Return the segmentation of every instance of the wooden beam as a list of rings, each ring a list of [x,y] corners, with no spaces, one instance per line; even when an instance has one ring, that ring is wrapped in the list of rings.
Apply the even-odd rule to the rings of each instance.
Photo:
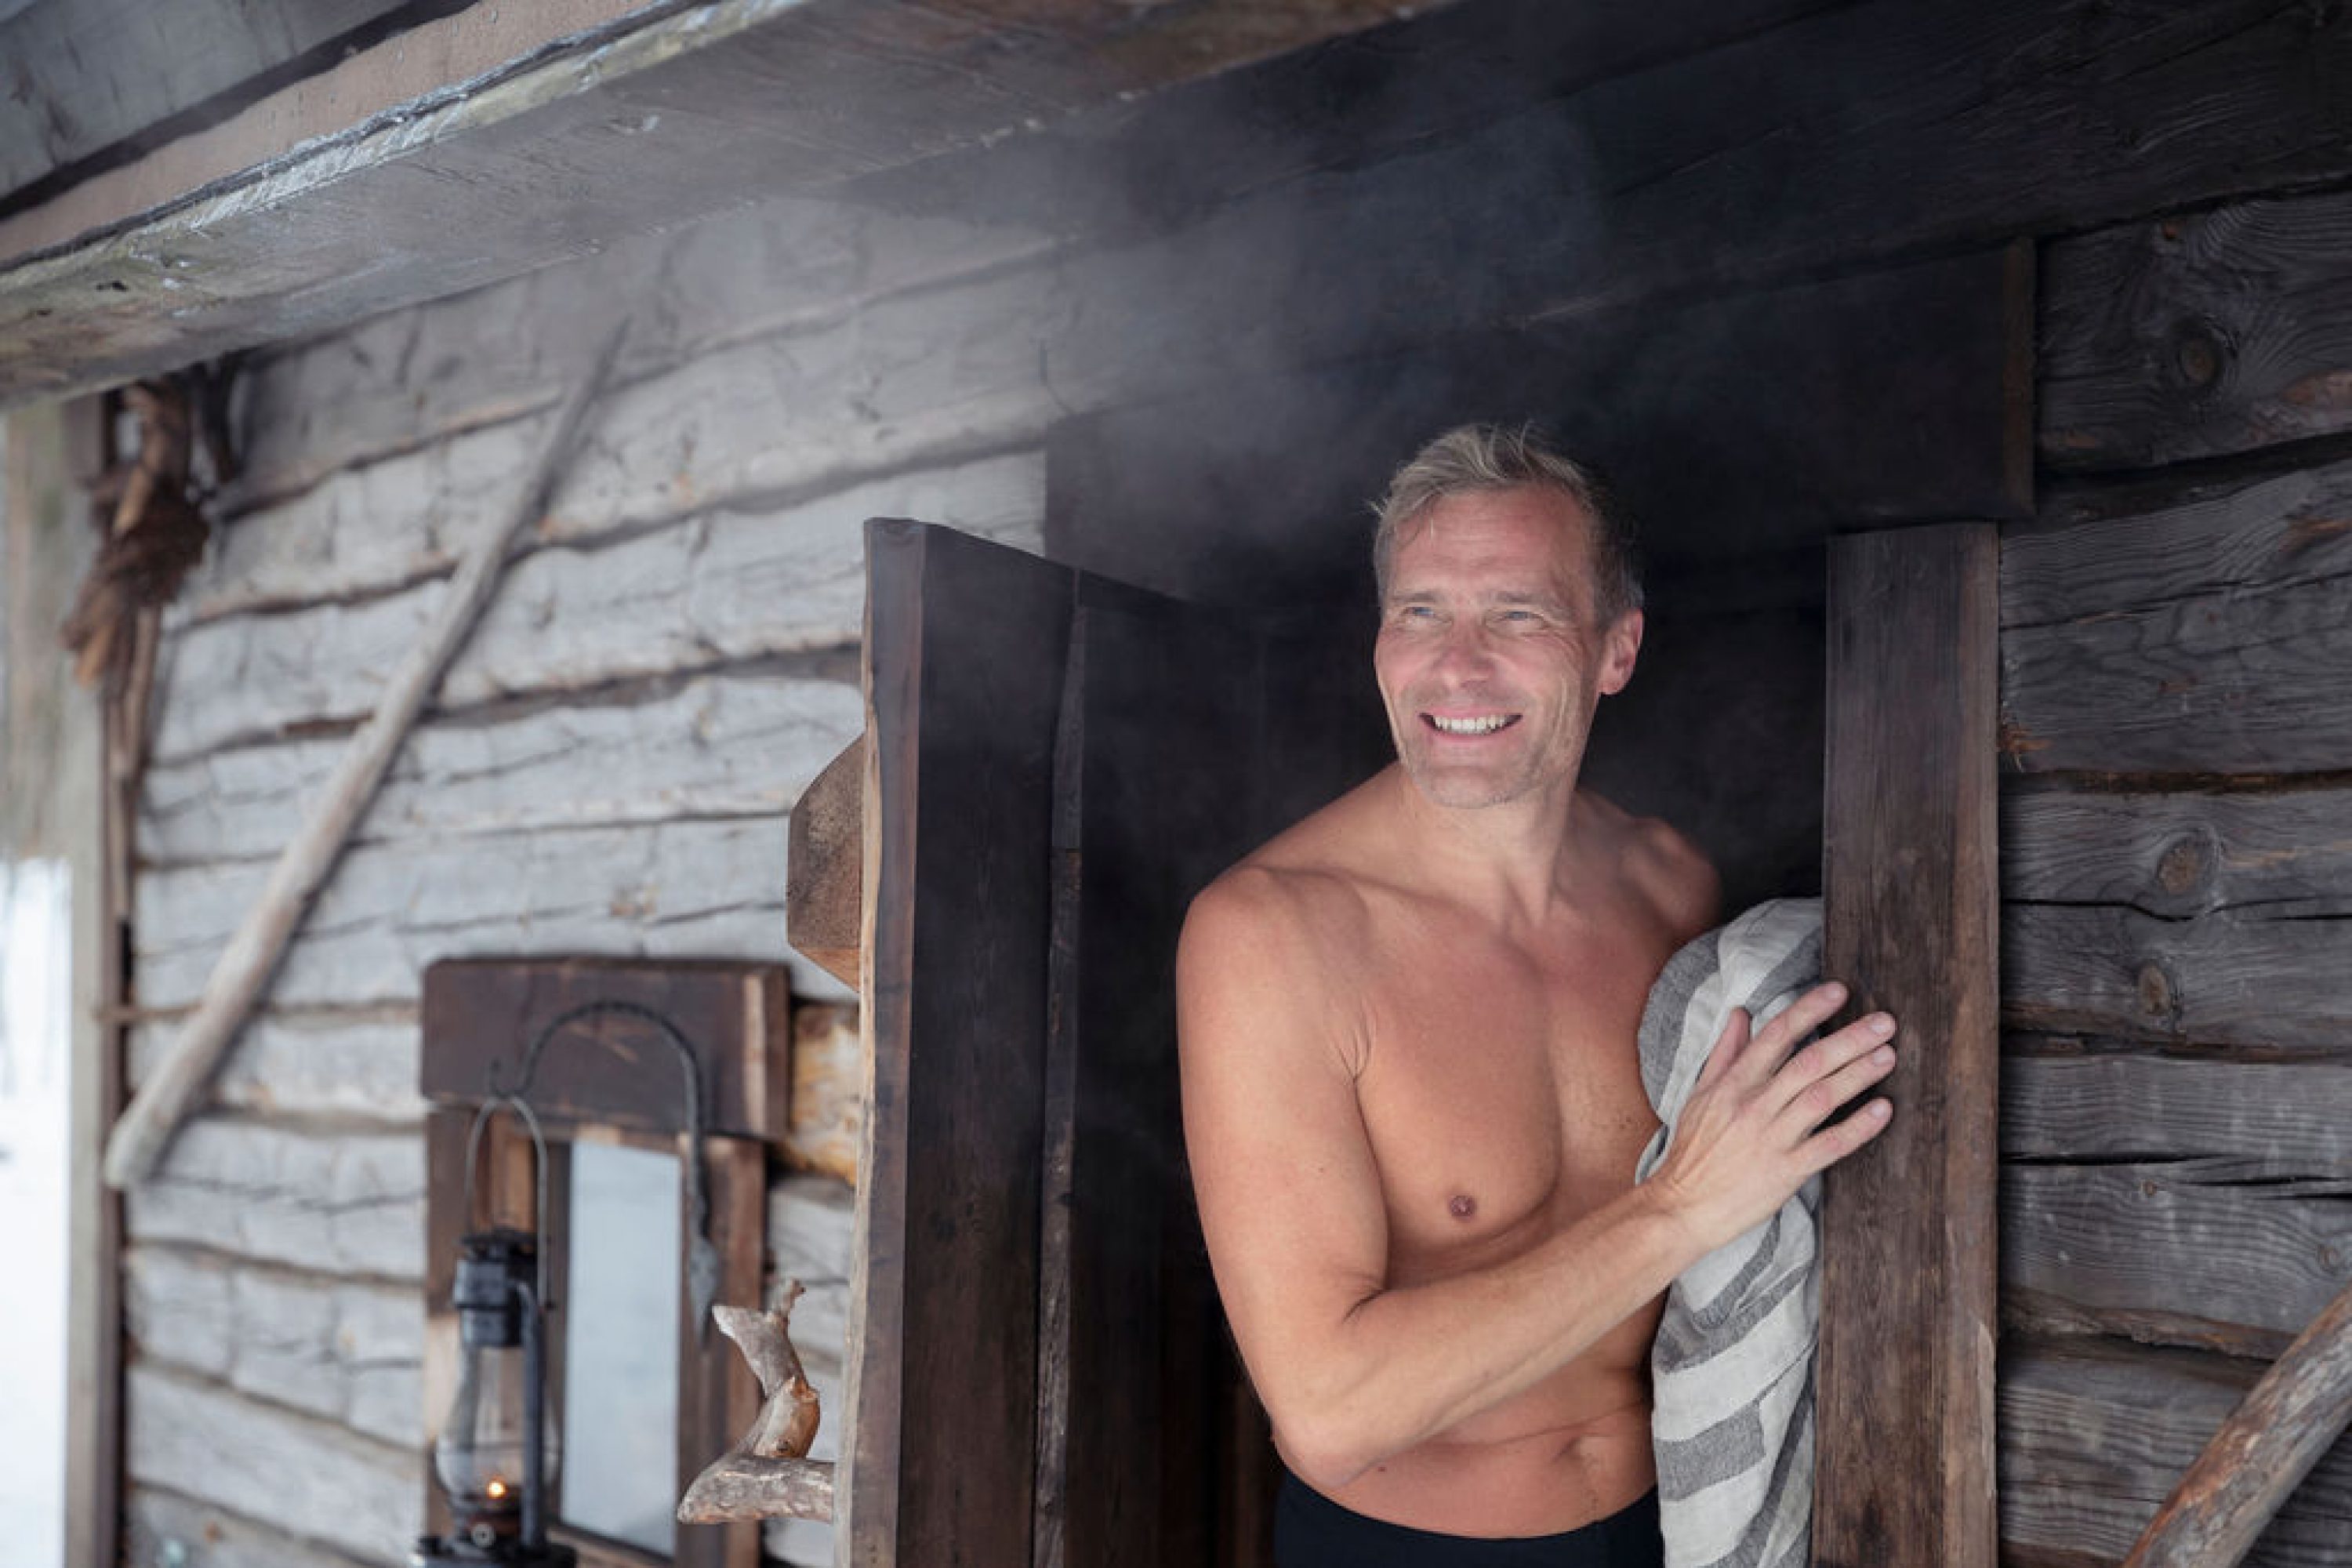
[[[351,42],[373,24],[387,26],[421,7],[415,0],[189,0],[165,16],[135,0],[37,0],[0,20],[0,59],[26,64],[0,101],[0,196],[53,181],[121,142],[155,132],[242,89],[282,81],[290,68],[304,75],[305,57]]]
[[[377,44],[342,66],[257,102],[231,121],[97,177],[0,226],[0,404],[101,384],[477,287],[641,234],[962,148],[984,147],[1097,107],[1393,20],[1390,0],[1268,5],[1240,0],[1138,9],[1010,0],[978,13],[903,0],[724,0],[691,6],[629,0],[562,0],[562,5],[476,5]]]
[[[1990,524],[1955,524],[1840,539],[1832,544],[1824,868],[1827,970],[1852,985],[1855,1011],[1886,1007],[1901,1020],[1900,1064],[1887,1085],[1897,1109],[1886,1134],[1830,1175],[1824,1196],[1814,1563],[1840,1568],[1990,1568],[1998,1551],[1993,1475],[1998,1032],[1995,727],[1997,531]]]

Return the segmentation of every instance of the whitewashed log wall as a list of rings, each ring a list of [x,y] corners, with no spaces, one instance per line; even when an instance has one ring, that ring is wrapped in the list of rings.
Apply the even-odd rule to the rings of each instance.
[[[2261,1369],[2352,1279],[2352,200],[2331,196],[2248,203],[2065,240],[2044,250],[2041,421],[2044,515],[2004,537],[2002,569],[2004,1060],[2000,1485],[2005,1563],[2115,1563]],[[2306,1479],[2248,1561],[2278,1568],[2352,1560],[2352,1439]]]
[[[786,814],[805,784],[862,726],[857,669],[864,518],[910,514],[1035,549],[1043,525],[1043,433],[1058,407],[1035,342],[1056,300],[1055,253],[1030,237],[801,204],[744,215],[268,355],[251,368],[238,413],[249,467],[225,501],[231,521],[172,615],[140,825],[135,999],[160,1016],[132,1030],[133,1082],[158,1062],[286,837],[442,591],[457,542],[512,497],[570,375],[613,311],[634,319],[619,386],[592,420],[586,447],[415,734],[219,1079],[210,1104],[127,1208],[129,1553],[133,1563],[301,1567],[400,1562],[422,1521],[423,1107],[415,1090],[420,974],[435,958],[484,952],[783,958]],[[829,1411],[817,1452],[837,1451],[850,1194],[826,1175],[782,1179],[771,1199],[771,1267],[811,1285],[794,1324]],[[831,1563],[826,1528],[772,1526],[767,1548],[784,1562]],[[794,958],[795,992],[839,998],[840,986]]]

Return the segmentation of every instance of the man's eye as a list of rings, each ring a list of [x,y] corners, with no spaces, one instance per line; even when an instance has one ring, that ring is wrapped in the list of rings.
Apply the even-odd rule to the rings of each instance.
[[[1542,618],[1536,611],[1523,609],[1499,611],[1496,618],[1503,623],[1524,626],[1537,624]]]

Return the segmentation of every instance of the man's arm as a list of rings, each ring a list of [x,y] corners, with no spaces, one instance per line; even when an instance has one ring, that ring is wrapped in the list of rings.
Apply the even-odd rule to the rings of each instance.
[[[1331,932],[1318,932],[1295,893],[1268,873],[1246,870],[1221,880],[1196,900],[1179,951],[1178,984],[1187,1141],[1206,1237],[1223,1302],[1254,1383],[1304,1479],[1326,1491],[1550,1376],[1654,1298],[1688,1264],[1771,1215],[1804,1179],[1868,1141],[1885,1122],[1883,1100],[1832,1129],[1820,1121],[1891,1071],[1892,1057],[1867,1021],[1822,1039],[1773,1070],[1783,1051],[1843,1005],[1841,987],[1817,988],[1749,1042],[1744,1017],[1735,1019],[1685,1114],[1667,1161],[1653,1178],[1528,1253],[1500,1265],[1409,1288],[1387,1286],[1388,1232],[1381,1184],[1352,1081],[1363,1045],[1353,996],[1339,994]]]

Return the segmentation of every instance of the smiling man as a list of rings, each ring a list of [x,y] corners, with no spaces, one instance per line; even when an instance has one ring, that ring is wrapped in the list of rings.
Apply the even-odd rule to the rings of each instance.
[[[1653,1565],[1660,1561],[1646,1361],[1664,1289],[1685,1267],[1771,1215],[1805,1179],[1864,1143],[1886,1121],[1883,1099],[1833,1126],[1823,1121],[1891,1071],[1893,1021],[1875,1015],[1789,1054],[1844,1001],[1835,984],[1811,990],[1751,1039],[1735,1016],[1657,1173],[1637,1187],[1633,1166],[1657,1125],[1643,1089],[1634,1038],[1648,991],[1670,954],[1716,920],[1716,876],[1682,836],[1577,787],[1592,713],[1632,678],[1644,624],[1628,541],[1584,471],[1522,433],[1476,427],[1441,436],[1399,471],[1383,503],[1374,548],[1383,610],[1374,662],[1399,761],[1245,858],[1202,893],[1188,917],[1177,970],[1187,1139],[1206,1237],[1227,1316],[1290,1473],[1277,1511],[1276,1552],[1282,1568],[1458,1564]]]

